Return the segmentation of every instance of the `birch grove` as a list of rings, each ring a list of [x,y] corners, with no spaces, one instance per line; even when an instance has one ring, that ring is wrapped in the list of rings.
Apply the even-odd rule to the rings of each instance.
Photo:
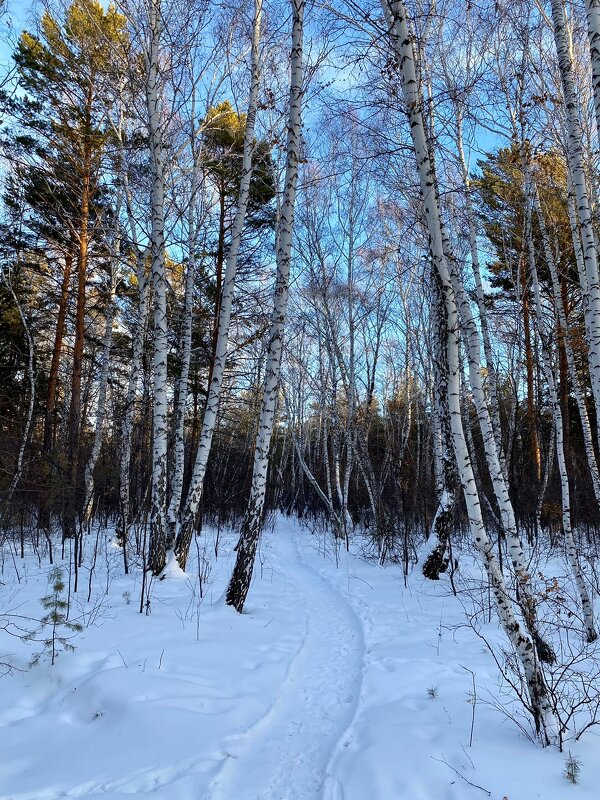
[[[240,613],[253,604],[252,583],[265,578],[256,567],[278,514],[294,515],[335,563],[355,552],[409,581],[413,573],[458,597],[541,744],[562,746],[567,728],[563,712],[578,663],[596,663],[600,485],[600,180],[597,159],[600,131],[600,2],[563,0],[463,3],[453,0],[340,0],[312,6],[303,0],[240,0],[225,6],[198,0],[127,0],[112,7],[90,0],[74,0],[36,13],[35,24],[15,34],[13,68],[0,92],[3,164],[0,269],[0,541],[15,562],[28,551],[68,567],[70,597],[94,596],[99,543],[106,537],[138,594],[140,612],[150,614],[171,577],[184,574],[196,605],[206,597],[210,552],[235,551],[222,613]],[[484,625],[497,625],[500,638],[488,637]]]

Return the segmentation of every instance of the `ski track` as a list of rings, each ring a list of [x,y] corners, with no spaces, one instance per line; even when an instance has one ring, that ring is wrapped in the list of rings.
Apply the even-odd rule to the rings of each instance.
[[[316,800],[321,797],[329,781],[329,767],[340,747],[344,746],[345,734],[355,715],[361,690],[364,652],[362,624],[349,603],[331,583],[303,561],[290,529],[282,526],[272,545],[283,565],[295,562],[294,578],[288,585],[306,609],[307,619],[305,639],[292,661],[274,704],[238,741],[211,785],[210,793],[202,800]],[[248,794],[249,786],[260,788]]]

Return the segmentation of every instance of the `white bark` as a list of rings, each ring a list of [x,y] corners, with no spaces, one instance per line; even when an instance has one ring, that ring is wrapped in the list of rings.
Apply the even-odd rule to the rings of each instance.
[[[336,512],[331,499],[325,494],[311,470],[307,464],[303,454],[302,446],[299,441],[293,426],[291,426],[290,433],[294,449],[304,474],[327,510],[330,519],[336,530],[342,530],[342,519]]]
[[[586,11],[588,27],[588,33],[592,71],[592,86],[593,88],[597,133],[600,137],[600,0],[586,0]]]
[[[354,282],[354,272],[356,227],[356,204],[354,172],[354,167],[351,181],[348,214],[348,244],[347,268],[348,298],[348,334],[349,346],[348,359],[349,363],[347,397],[347,409],[345,431],[346,454],[344,474],[341,489],[341,515],[343,522],[346,545],[348,547],[350,532],[352,528],[352,520],[348,508],[350,480],[354,465],[356,432],[355,427],[355,417],[357,401],[355,337],[356,331],[354,300],[355,287]]]
[[[493,353],[479,260],[479,251],[477,241],[477,235],[471,198],[471,188],[469,174],[464,151],[462,131],[462,110],[457,102],[454,103],[456,117],[457,145],[459,160],[465,191],[465,212],[468,226],[471,261],[471,266],[475,283],[475,293],[481,329],[487,373],[489,398],[489,407],[492,423],[492,428],[504,481],[507,485],[507,473],[502,444],[502,433],[497,386],[497,376]]]
[[[538,276],[536,267],[532,225],[532,199],[537,215],[541,214],[537,193],[531,183],[531,177],[526,173],[527,188],[526,195],[530,195],[527,199],[526,224],[526,232],[529,256],[529,260],[538,331],[542,346],[543,367],[549,391],[553,417],[553,424],[556,440],[556,452],[561,485],[562,522],[566,553],[579,594],[585,622],[587,642],[591,643],[596,640],[597,634],[595,630],[593,608],[581,566],[572,530],[570,504],[570,490],[564,446],[564,422],[553,370],[550,347],[550,335],[545,328]],[[560,298],[555,298],[555,306],[560,302]],[[545,247],[548,241],[544,241]]]
[[[186,410],[188,395],[193,319],[193,297],[196,269],[196,261],[195,257],[197,228],[195,217],[196,200],[199,186],[199,153],[195,143],[195,97],[192,102],[190,145],[192,153],[192,166],[191,185],[187,219],[187,262],[182,325],[179,350],[181,359],[181,369],[177,385],[177,402],[175,412],[174,450],[170,500],[167,513],[168,526],[169,530],[167,544],[167,549],[172,549],[175,544],[177,532],[177,523],[181,504],[184,472],[184,437]]]
[[[498,446],[499,440],[494,431],[494,422],[485,396],[481,368],[482,361],[479,334],[457,262],[452,256],[450,246],[443,228],[441,231],[443,251],[446,255],[450,278],[457,306],[466,351],[472,396],[482,437],[485,455],[505,537],[509,556],[519,587],[519,599],[524,618],[530,633],[540,645],[544,644],[538,639],[535,620],[535,603],[527,561],[518,532],[514,510],[509,494],[506,472],[502,465]],[[500,425],[498,409],[495,409],[495,424]],[[476,247],[476,241],[472,239],[472,246]],[[474,262],[478,264],[477,254]]]
[[[278,395],[282,352],[289,287],[293,225],[301,139],[301,115],[303,68],[303,23],[305,0],[291,0],[292,18],[291,72],[286,147],[286,164],[282,202],[278,220],[276,240],[276,257],[277,271],[263,391],[263,399],[255,448],[250,496],[242,534],[239,541],[236,563],[226,594],[227,603],[242,611],[251,579],[258,540],[262,524],[271,438],[273,432]]]
[[[534,182],[531,188],[533,206],[539,223],[543,246],[545,260],[550,273],[553,290],[555,311],[562,331],[571,387],[577,403],[581,423],[585,451],[596,501],[600,507],[600,474],[593,444],[592,430],[583,390],[575,362],[568,322],[561,295],[557,266],[551,246],[543,212],[541,207],[538,190]]]
[[[579,224],[577,215],[575,194],[570,170],[567,170],[567,207],[572,239],[574,248],[575,258],[582,294],[582,298],[586,324],[586,330],[589,323],[588,317],[589,311],[589,306],[587,300],[587,280]]]
[[[152,0],[149,11],[149,48],[147,54],[147,73],[146,94],[151,162],[151,270],[154,295],[153,325],[154,341],[153,368],[153,422],[152,485],[150,523],[149,566],[154,574],[159,574],[165,566],[166,550],[167,437],[168,409],[167,384],[168,333],[167,314],[167,282],[165,258],[164,160],[159,77],[159,46],[161,31],[161,11],[160,0]]]
[[[586,331],[588,341],[590,377],[597,416],[600,420],[600,280],[597,251],[592,221],[592,212],[585,168],[583,137],[580,106],[575,86],[570,37],[565,13],[564,0],[551,0],[554,35],[561,77],[567,127],[567,149],[568,161],[577,208],[583,253],[586,285],[582,287],[587,299]],[[600,435],[600,425],[596,434]]]
[[[436,296],[433,300],[430,315],[434,377],[433,396],[434,438],[434,447],[436,462],[436,484],[437,506],[428,540],[419,557],[419,566],[425,577],[436,581],[447,566],[446,551],[448,547],[456,502],[457,490],[456,470],[449,425],[447,400],[448,390],[448,375],[445,337],[441,336],[445,329],[445,317],[440,298]]]
[[[536,525],[539,530],[541,527],[541,519],[546,491],[549,483],[551,471],[554,459],[555,435],[554,425],[553,424],[548,443],[548,450],[544,467],[541,484],[536,507]]]
[[[149,281],[145,271],[146,254],[138,249],[135,241],[137,263],[136,274],[138,289],[138,299],[134,324],[132,330],[132,351],[123,419],[121,428],[120,451],[119,455],[120,469],[119,499],[121,511],[119,525],[117,531],[117,539],[124,548],[129,538],[130,512],[130,470],[132,438],[136,399],[138,389],[147,324],[149,293]]]
[[[445,332],[448,368],[448,403],[453,444],[472,534],[476,546],[482,558],[495,599],[497,611],[503,628],[520,659],[528,688],[531,707],[537,730],[547,743],[555,738],[555,725],[546,687],[536,655],[536,648],[528,635],[524,633],[516,616],[483,521],[479,499],[462,423],[460,397],[459,320],[452,278],[449,268],[434,167],[424,124],[421,98],[416,75],[413,45],[414,37],[409,27],[407,12],[403,0],[381,0],[389,29],[393,48],[400,68],[403,93],[417,165],[429,236],[430,255],[437,273],[446,314]]]
[[[464,338],[472,396],[482,436],[483,446],[495,496],[498,506],[509,555],[519,585],[521,603],[526,622],[531,632],[535,632],[534,617],[534,604],[527,562],[519,536],[513,507],[509,496],[507,483],[501,466],[494,433],[492,420],[486,400],[481,372],[481,357],[478,332],[471,310],[470,304],[456,265],[451,258],[449,272],[456,299],[461,328]]]
[[[251,78],[242,161],[242,171],[237,208],[232,228],[231,241],[227,258],[222,290],[215,356],[198,448],[195,456],[191,480],[176,541],[175,550],[180,566],[185,568],[192,536],[193,525],[201,501],[205,474],[215,428],[227,357],[228,340],[239,252],[248,206],[253,166],[253,155],[255,147],[255,129],[261,69],[260,58],[260,49],[262,18],[262,0],[255,0],[251,60]]]
[[[87,526],[91,519],[93,506],[94,484],[94,472],[101,449],[105,415],[112,342],[112,333],[115,310],[116,276],[116,266],[113,260],[111,267],[110,283],[100,364],[100,372],[98,380],[98,395],[94,427],[94,438],[91,452],[85,467],[85,490],[83,508],[83,521]],[[112,258],[118,259],[120,248],[118,243]]]
[[[149,296],[149,279],[146,273],[146,267],[149,251],[141,249],[132,204],[132,199],[126,167],[124,163],[122,131],[120,126],[116,131],[119,145],[123,191],[129,230],[130,243],[135,254],[136,264],[136,279],[138,295],[134,321],[131,333],[132,343],[132,350],[123,417],[121,428],[119,460],[119,492],[120,512],[116,535],[117,540],[123,547],[125,569],[127,569],[126,545],[129,538],[130,514],[130,474],[132,437],[136,398],[138,389],[144,345],[147,331]]]
[[[0,269],[0,276],[3,280],[17,309],[22,326],[24,330],[28,348],[27,373],[30,389],[27,416],[18,453],[14,474],[4,500],[4,514],[0,514],[0,520],[7,521],[9,513],[11,500],[23,473],[24,457],[32,425],[36,398],[35,384],[36,380],[35,371],[35,351],[33,338],[21,304],[15,292],[9,277],[5,273],[4,269]]]

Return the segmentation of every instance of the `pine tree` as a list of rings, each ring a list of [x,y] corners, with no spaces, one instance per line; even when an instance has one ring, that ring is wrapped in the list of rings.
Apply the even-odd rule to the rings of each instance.
[[[218,216],[214,246],[215,276],[212,292],[214,296],[214,309],[211,354],[211,365],[215,358],[217,331],[222,297],[224,267],[239,195],[240,184],[243,172],[242,161],[247,120],[247,114],[236,112],[228,100],[209,108],[203,123],[203,165],[216,191]],[[254,233],[274,226],[274,213],[272,201],[275,196],[275,182],[274,169],[269,142],[260,139],[253,144],[253,167],[249,190],[245,227]]]
[[[70,642],[69,633],[74,634],[82,630],[82,626],[78,623],[70,622],[68,618],[68,602],[64,598],[65,586],[63,568],[55,567],[49,572],[49,581],[51,585],[51,592],[41,599],[41,604],[47,613],[40,619],[40,627],[31,638],[40,632],[44,635],[42,639],[34,639],[43,643],[43,650],[33,656],[31,663],[35,666],[45,654],[49,657],[53,666],[60,651],[73,651],[74,647]]]
[[[93,254],[95,232],[102,213],[104,154],[111,132],[106,116],[117,94],[117,79],[124,68],[127,37],[124,18],[112,4],[105,10],[97,0],[74,0],[60,18],[47,12],[42,15],[39,37],[26,31],[21,34],[14,55],[20,90],[12,105],[12,115],[19,120],[19,129],[12,137],[13,146],[27,154],[27,160],[16,169],[24,181],[27,200],[38,219],[37,229],[61,252],[62,277],[53,354],[50,370],[44,442],[46,454],[51,448],[56,417],[57,384],[62,343],[65,331],[68,294],[74,277],[76,288],[74,340],[66,445],[68,486],[64,530],[65,536],[74,536],[77,511],[82,501],[80,460],[82,384],[85,346],[86,310],[86,286]]]

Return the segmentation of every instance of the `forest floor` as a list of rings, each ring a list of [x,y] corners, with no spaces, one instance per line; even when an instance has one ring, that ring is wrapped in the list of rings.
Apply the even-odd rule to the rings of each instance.
[[[239,615],[223,604],[222,596],[232,561],[233,535],[220,535],[218,559],[214,554],[216,532],[209,528],[199,542],[206,560],[201,598],[195,559],[188,574],[176,573],[151,585],[149,613],[139,615],[141,568],[123,576],[120,550],[102,537],[88,602],[87,568],[82,569],[83,587],[71,603],[70,618],[85,625],[81,633],[66,632],[74,651],[61,651],[54,666],[49,665],[47,647],[36,667],[28,667],[32,655],[44,649],[42,642],[20,640],[0,630],[0,660],[14,668],[0,677],[0,799],[47,800],[82,797],[121,800],[132,795],[170,800],[514,800],[597,800],[600,786],[600,729],[591,728],[577,741],[566,741],[564,752],[535,745],[526,735],[527,723],[509,697],[488,647],[465,618],[473,600],[485,608],[487,593],[476,589],[476,569],[465,558],[457,575],[458,597],[453,596],[447,575],[437,583],[425,582],[415,569],[405,585],[401,565],[380,566],[353,553],[334,551],[330,540],[281,517],[263,539],[245,614]],[[31,627],[44,615],[39,599],[49,593],[47,563],[40,564],[33,553],[14,560],[7,550],[3,555],[0,591],[0,625]],[[577,786],[563,774],[568,750],[582,763]],[[495,622],[482,621],[476,629],[493,645],[502,641]]]

